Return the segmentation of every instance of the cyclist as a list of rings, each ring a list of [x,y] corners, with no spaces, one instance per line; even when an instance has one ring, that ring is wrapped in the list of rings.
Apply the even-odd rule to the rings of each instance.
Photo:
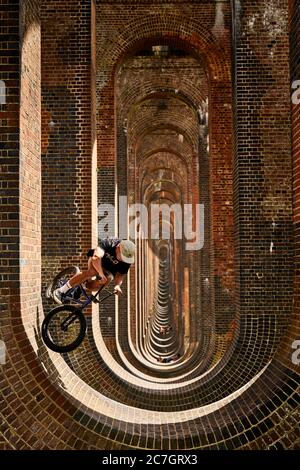
[[[107,285],[113,278],[115,282],[114,292],[119,296],[122,292],[121,287],[124,277],[134,262],[135,256],[135,244],[129,240],[123,240],[113,237],[99,240],[99,246],[88,251],[87,256],[89,257],[87,270],[80,272],[72,277],[67,283],[53,292],[53,298],[57,304],[62,304],[63,296],[69,289],[73,288],[82,283],[86,282],[85,289],[92,291],[98,290],[103,285]]]

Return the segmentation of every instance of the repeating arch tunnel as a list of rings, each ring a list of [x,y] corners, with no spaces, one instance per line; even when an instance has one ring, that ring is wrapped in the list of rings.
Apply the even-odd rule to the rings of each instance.
[[[3,448],[88,449],[299,449],[299,366],[291,361],[293,341],[299,338],[298,291],[297,250],[298,237],[297,198],[292,192],[298,177],[293,157],[299,152],[299,114],[289,103],[290,84],[288,70],[294,79],[299,71],[299,51],[287,39],[299,37],[299,2],[270,0],[270,8],[258,1],[197,1],[150,2],[70,1],[56,8],[54,0],[21,2],[19,14],[23,25],[21,37],[20,118],[19,217],[18,287],[9,275],[3,289],[1,334],[7,350],[7,361],[1,370]],[[123,296],[90,309],[86,338],[76,350],[60,355],[46,348],[40,336],[40,324],[52,305],[43,293],[53,275],[68,264],[85,265],[85,253],[102,235],[96,209],[102,204],[115,206],[115,213],[105,219],[116,236],[126,237],[135,233],[136,260],[123,284]],[[273,103],[275,85],[283,93]],[[27,124],[26,105],[33,115]],[[4,111],[13,114],[13,101]],[[32,50],[36,51],[35,63],[32,67]],[[27,185],[29,167],[34,169]],[[28,275],[32,280],[32,289],[28,289]],[[279,53],[270,56],[272,47]]]

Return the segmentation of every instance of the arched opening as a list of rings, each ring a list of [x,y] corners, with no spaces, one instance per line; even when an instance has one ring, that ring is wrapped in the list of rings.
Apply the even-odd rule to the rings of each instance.
[[[148,214],[153,205],[165,204],[169,207],[180,204],[182,223],[181,241],[174,238],[174,223],[170,223],[168,275],[172,292],[168,313],[162,322],[172,323],[173,339],[166,348],[165,336],[154,331],[160,328],[156,309],[161,267],[155,239],[137,239],[138,253],[137,262],[130,272],[130,286],[126,289],[127,296],[119,301],[116,313],[118,317],[118,346],[142,370],[147,366],[150,371],[162,355],[168,357],[180,354],[182,366],[190,365],[204,371],[214,364],[216,351],[219,360],[230,346],[226,339],[234,316],[233,221],[232,179],[232,145],[228,134],[231,120],[231,95],[229,89],[222,93],[222,111],[216,115],[214,103],[219,97],[218,79],[230,83],[230,74],[220,68],[212,72],[215,51],[208,57],[201,48],[181,39],[174,31],[172,38],[162,35],[138,39],[119,57],[111,71],[110,87],[99,87],[98,102],[98,115],[102,117],[103,107],[114,109],[115,119],[111,125],[106,125],[105,133],[98,124],[98,142],[115,141],[115,154],[108,163],[105,153],[99,162],[99,203],[118,202],[120,197],[128,196],[126,210],[134,204],[143,204]],[[187,245],[192,245],[184,232],[184,222],[188,222],[188,206],[193,207],[193,223],[190,230],[195,228],[196,206],[198,223],[201,209],[205,215],[203,227],[198,226],[198,249],[186,249]],[[121,226],[115,225],[115,235],[128,236],[128,221],[125,229],[123,216]],[[116,329],[114,323],[106,336],[113,338]],[[163,53],[157,53],[161,44],[165,45]],[[174,188],[168,187],[164,181],[169,181]],[[152,225],[149,218],[147,230]],[[103,311],[103,327],[106,321]],[[164,373],[164,366],[159,373]]]
[[[132,9],[121,8],[101,0],[91,3],[72,0],[57,7],[55,0],[43,2],[26,0],[5,6],[11,17],[8,32],[17,39],[8,43],[12,54],[4,57],[7,99],[0,112],[3,126],[1,153],[5,178],[1,177],[1,241],[4,253],[1,257],[1,339],[6,343],[1,388],[5,404],[2,410],[5,444],[11,448],[91,449],[118,448],[169,449],[246,449],[289,448],[298,447],[299,369],[292,347],[299,332],[298,307],[298,275],[295,271],[295,293],[293,303],[293,262],[297,268],[297,251],[293,255],[293,223],[296,248],[298,243],[298,186],[299,114],[297,105],[290,106],[289,61],[293,81],[298,80],[299,50],[295,47],[299,33],[299,3],[274,0],[267,4],[231,1],[181,2],[163,5],[146,1]],[[178,205],[198,201],[205,203],[204,248],[199,256],[185,252],[182,240],[176,238],[176,215],[163,213],[152,227],[156,236],[164,219],[170,238],[138,239],[137,265],[129,280],[128,295],[123,297],[116,310],[113,304],[89,317],[86,339],[76,351],[61,356],[47,349],[41,340],[40,233],[42,227],[42,277],[43,283],[68,262],[84,265],[86,249],[95,245],[96,202],[115,202],[116,194],[127,195],[131,203]],[[40,14],[42,18],[42,137],[39,125],[39,72]],[[294,202],[292,198],[291,143],[294,157]],[[42,165],[42,226],[40,220],[40,161]],[[166,358],[181,353],[173,362],[158,362],[156,356]],[[173,329],[162,335],[160,329],[171,322]],[[98,173],[96,169],[96,132],[98,139]],[[94,193],[98,174],[99,201]],[[230,74],[232,60],[234,64],[233,84]],[[230,35],[233,21],[233,52]],[[231,84],[235,93],[232,107]],[[51,307],[44,303],[44,314]],[[236,311],[231,310],[234,296]],[[289,323],[288,335],[282,335]]]

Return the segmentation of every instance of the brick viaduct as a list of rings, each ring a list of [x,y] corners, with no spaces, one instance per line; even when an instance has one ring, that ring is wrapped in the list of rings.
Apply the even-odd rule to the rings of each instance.
[[[0,0],[0,78],[5,84],[6,100],[0,107],[1,138],[0,145],[0,335],[6,358],[0,366],[0,449],[300,449],[299,366],[292,361],[293,342],[300,339],[300,283],[298,266],[300,253],[300,105],[292,102],[292,83],[300,79],[300,0],[167,0],[88,0],[84,1]],[[170,240],[137,237],[137,259],[124,285],[124,296],[88,316],[88,333],[80,348],[63,356],[48,350],[41,339],[40,324],[52,304],[44,299],[45,288],[56,272],[70,264],[85,265],[87,250],[98,243],[98,205],[118,203],[120,196],[127,196],[129,204],[144,204],[151,216],[150,207],[155,203],[170,205],[204,204],[203,249],[186,251],[185,239],[176,239],[174,216],[169,220]],[[160,363],[157,359],[180,353],[179,359],[171,363]],[[113,219],[115,234],[129,230]],[[173,325],[167,335],[162,335],[161,326]]]

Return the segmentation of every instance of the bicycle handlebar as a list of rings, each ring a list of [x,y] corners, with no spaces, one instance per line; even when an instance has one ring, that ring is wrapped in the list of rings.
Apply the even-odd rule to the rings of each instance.
[[[107,295],[98,301],[101,302],[102,302],[111,296],[115,294],[116,296],[116,292],[114,290],[113,292],[109,291],[107,292],[109,292],[108,295]]]

